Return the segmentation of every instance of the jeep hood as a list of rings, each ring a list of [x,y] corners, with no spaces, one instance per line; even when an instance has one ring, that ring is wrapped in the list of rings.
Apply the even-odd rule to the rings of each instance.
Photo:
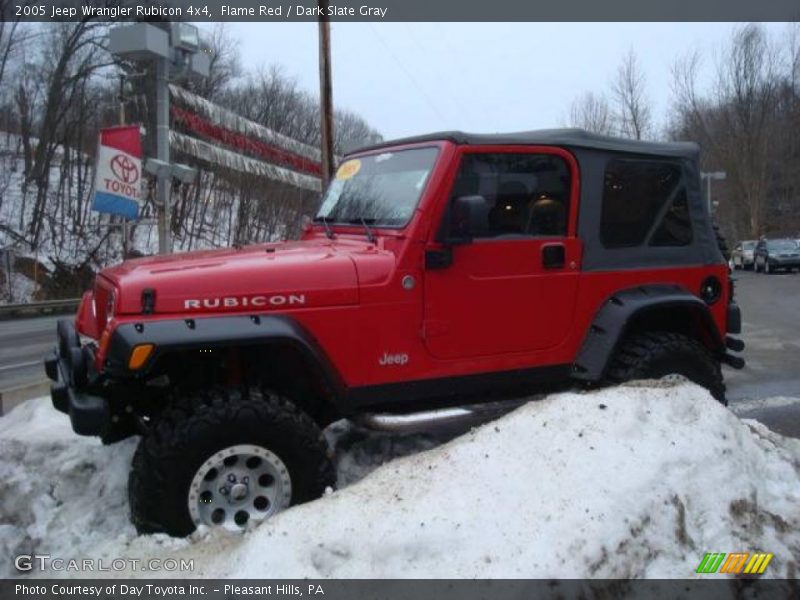
[[[310,241],[251,246],[243,248],[203,251],[130,260],[101,272],[96,285],[96,294],[101,302],[99,291],[113,287],[116,295],[116,314],[142,314],[144,293],[151,289],[155,295],[154,314],[182,314],[218,312],[257,312],[295,308],[358,304],[358,278],[352,254],[368,251],[364,244],[342,248],[335,244]]]

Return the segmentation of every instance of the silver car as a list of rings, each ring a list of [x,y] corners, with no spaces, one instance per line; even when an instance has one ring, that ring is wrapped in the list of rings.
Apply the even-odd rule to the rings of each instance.
[[[748,269],[753,267],[754,263],[754,252],[757,242],[754,240],[748,240],[737,243],[731,254],[731,266],[735,269]]]

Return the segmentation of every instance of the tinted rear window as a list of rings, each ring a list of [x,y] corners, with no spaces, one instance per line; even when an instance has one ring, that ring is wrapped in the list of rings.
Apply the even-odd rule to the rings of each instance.
[[[692,231],[687,194],[680,164],[672,162],[637,160],[612,160],[607,165],[605,174],[600,235],[603,245],[608,248],[633,247],[648,243],[653,246],[681,246],[691,243]]]

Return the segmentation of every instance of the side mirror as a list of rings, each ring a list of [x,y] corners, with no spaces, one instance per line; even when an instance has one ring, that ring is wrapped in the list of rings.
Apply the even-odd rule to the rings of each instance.
[[[454,199],[450,209],[449,226],[444,242],[451,245],[471,243],[474,235],[487,227],[489,207],[486,199],[478,194],[470,196],[461,196]]]

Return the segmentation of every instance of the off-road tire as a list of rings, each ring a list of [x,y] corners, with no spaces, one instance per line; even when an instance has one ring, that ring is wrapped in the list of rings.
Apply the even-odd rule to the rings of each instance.
[[[608,382],[614,384],[640,379],[656,379],[672,374],[679,374],[709,390],[713,397],[725,405],[725,389],[720,364],[706,347],[696,339],[677,333],[656,331],[635,334],[625,339],[613,357],[606,376]]]
[[[305,502],[322,496],[327,486],[335,486],[336,475],[327,445],[319,428],[310,417],[298,409],[287,399],[262,389],[216,388],[183,396],[167,408],[140,442],[132,461],[128,490],[132,522],[140,533],[164,533],[179,537],[188,535],[196,529],[188,508],[188,493],[191,481],[202,464],[218,450],[240,444],[253,444],[269,449],[285,463],[291,478],[291,505]]]

